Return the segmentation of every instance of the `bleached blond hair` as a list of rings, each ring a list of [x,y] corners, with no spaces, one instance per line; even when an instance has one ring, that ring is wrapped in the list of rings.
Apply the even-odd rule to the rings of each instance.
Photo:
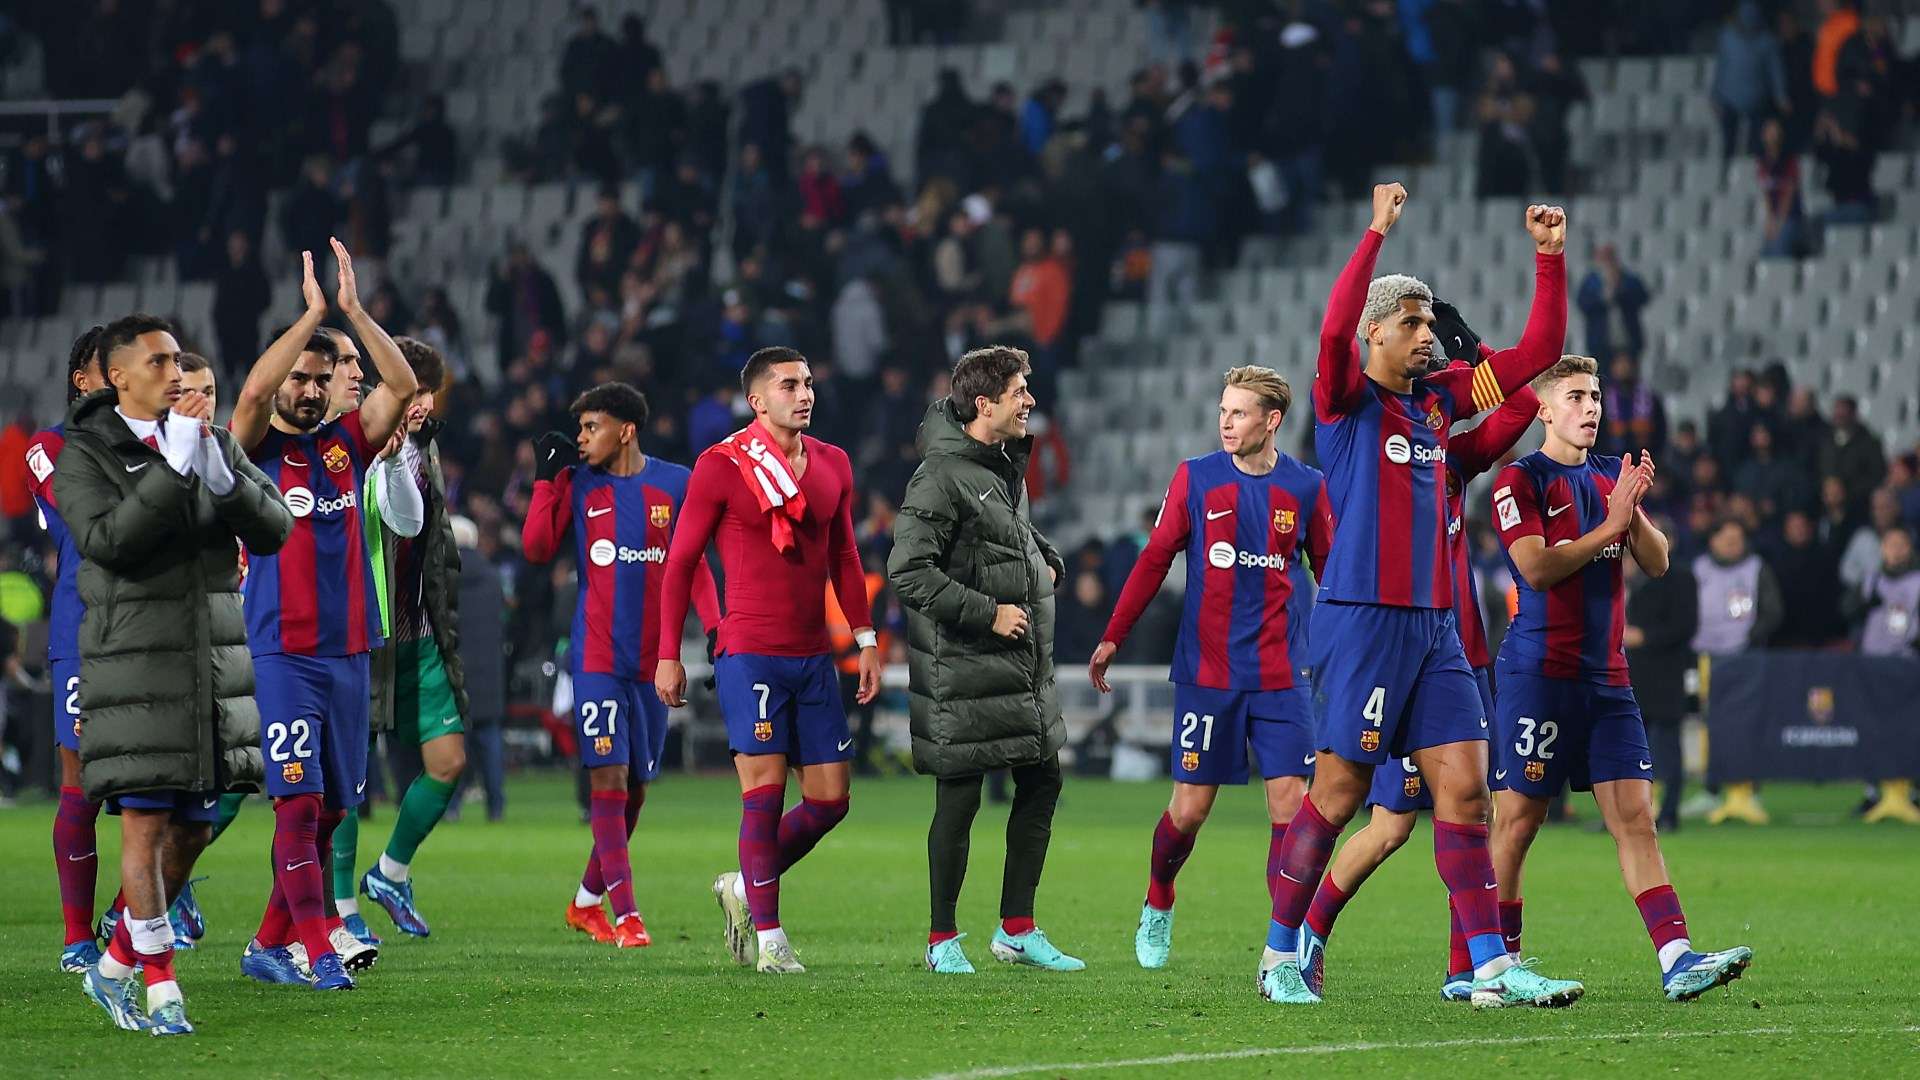
[[[1248,365],[1231,368],[1224,375],[1224,386],[1246,389],[1257,397],[1264,408],[1271,410],[1277,409],[1284,416],[1290,407],[1292,396],[1290,385],[1286,379],[1273,369],[1263,366]]]
[[[1358,332],[1364,335],[1367,327],[1373,324],[1385,322],[1398,308],[1402,300],[1412,298],[1431,305],[1435,297],[1430,287],[1418,278],[1403,274],[1391,274],[1374,279],[1369,285]]]

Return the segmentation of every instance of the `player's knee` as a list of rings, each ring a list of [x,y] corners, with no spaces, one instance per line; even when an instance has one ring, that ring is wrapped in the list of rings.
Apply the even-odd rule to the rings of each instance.
[[[1616,841],[1622,843],[1636,842],[1651,843],[1657,838],[1657,827],[1651,805],[1639,805],[1618,810],[1610,817],[1609,828]]]
[[[1174,826],[1183,834],[1191,835],[1199,830],[1205,823],[1209,816],[1211,808],[1211,801],[1198,798],[1182,798],[1180,793],[1176,791],[1176,796],[1169,805],[1167,813]]]
[[[1370,823],[1369,828],[1378,830],[1378,843],[1383,857],[1390,856],[1404,846],[1411,837],[1414,814],[1396,815],[1384,823],[1378,822]]]
[[[589,785],[591,790],[597,792],[625,792],[628,787],[628,770],[626,766],[610,765],[595,767],[589,770]],[[453,775],[458,775],[457,769]]]
[[[449,784],[457,781],[466,768],[467,758],[464,749],[456,748],[439,757],[427,766],[427,772],[436,781]]]

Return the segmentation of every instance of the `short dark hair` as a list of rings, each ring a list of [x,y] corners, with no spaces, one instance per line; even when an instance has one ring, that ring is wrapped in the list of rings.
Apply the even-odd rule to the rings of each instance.
[[[178,366],[182,373],[194,372],[204,370],[211,370],[211,365],[208,359],[200,354],[192,352],[182,352],[178,359]]]
[[[110,364],[113,354],[118,350],[133,343],[143,334],[154,332],[173,333],[174,329],[170,322],[158,316],[144,313],[133,313],[114,320],[103,327],[97,342],[98,355],[104,368]]]
[[[80,334],[75,340],[71,348],[67,370],[67,394],[69,402],[79,397],[79,390],[73,378],[94,364],[99,358],[98,345],[105,326],[96,324]]]
[[[319,355],[330,364],[337,363],[341,355],[339,345],[325,328],[314,331],[301,352],[311,352]]]
[[[403,335],[393,338],[395,343],[415,376],[419,390],[438,393],[443,389],[447,378],[447,371],[444,359],[438,351],[428,344],[413,337]]]
[[[962,423],[969,423],[978,416],[975,398],[999,399],[1015,376],[1030,373],[1031,367],[1027,351],[1008,346],[995,345],[973,350],[963,355],[954,366],[949,400],[957,419]]]
[[[796,349],[783,346],[770,346],[758,350],[751,355],[741,371],[740,383],[743,393],[750,394],[754,385],[769,372],[772,367],[779,364],[794,362],[808,363],[807,358]]]
[[[637,429],[645,426],[650,414],[649,405],[644,394],[629,383],[616,381],[597,385],[581,393],[573,402],[569,411],[576,420],[585,412],[601,412],[624,423],[633,423]]]

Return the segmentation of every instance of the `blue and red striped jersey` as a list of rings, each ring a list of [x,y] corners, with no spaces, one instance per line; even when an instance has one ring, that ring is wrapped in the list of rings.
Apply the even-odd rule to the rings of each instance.
[[[1590,680],[1612,685],[1630,684],[1622,640],[1626,619],[1622,559],[1627,555],[1625,534],[1605,547],[1589,565],[1542,592],[1529,586],[1511,557],[1511,545],[1520,538],[1538,535],[1549,547],[1569,543],[1599,527],[1607,517],[1607,501],[1621,469],[1621,458],[1591,454],[1582,465],[1566,466],[1537,451],[1509,465],[1499,474],[1493,494],[1495,520],[1518,592],[1518,610],[1501,647],[1501,664],[1546,677]]]
[[[1175,471],[1154,528],[1117,601],[1103,639],[1121,645],[1164,580],[1176,552],[1185,551],[1187,580],[1182,620],[1170,672],[1174,683],[1232,690],[1282,689],[1305,683],[1306,638],[1316,588],[1301,555],[1319,572],[1333,535],[1333,522],[1321,472],[1283,453],[1270,473],[1256,476],[1241,472],[1228,452],[1219,451],[1182,462]]]
[[[1366,376],[1355,337],[1383,236],[1369,228],[1333,287],[1321,333],[1318,369],[1313,389],[1316,448],[1340,531],[1320,583],[1320,600],[1444,609],[1453,606],[1455,593],[1449,546],[1446,471],[1451,424],[1498,405],[1558,359],[1564,337],[1566,313],[1564,256],[1537,254],[1535,295],[1527,327],[1515,348],[1483,354],[1481,362],[1412,379],[1408,394],[1392,390]]]
[[[537,484],[522,539],[530,560],[543,563],[552,559],[566,530],[572,530],[579,581],[568,655],[569,670],[651,681],[659,652],[662,587],[672,532],[680,517],[692,471],[686,467],[649,456],[639,472],[624,477],[583,465],[566,468],[552,481]],[[697,598],[703,622],[717,624],[717,610],[711,578],[703,573],[703,595]]]
[[[382,643],[378,605],[374,595],[373,570],[357,493],[364,489],[365,473],[376,451],[368,442],[356,411],[322,424],[306,434],[291,434],[271,428],[248,456],[280,490],[294,518],[294,530],[275,555],[248,551],[243,589],[250,652],[255,656],[281,653],[314,656],[346,656],[370,651]]]
[[[1530,386],[1521,388],[1472,428],[1452,435],[1447,466],[1448,544],[1454,590],[1453,607],[1459,634],[1470,666],[1481,669],[1492,663],[1466,529],[1465,502],[1467,485],[1499,461],[1529,428],[1538,411],[1538,398]],[[1491,351],[1482,346],[1483,358]]]
[[[85,608],[77,589],[77,572],[81,560],[72,536],[59,513],[53,491],[53,475],[64,443],[63,424],[39,431],[29,442],[25,457],[29,483],[43,526],[56,546],[58,563],[49,616],[48,660],[71,660],[79,658],[77,636]]]

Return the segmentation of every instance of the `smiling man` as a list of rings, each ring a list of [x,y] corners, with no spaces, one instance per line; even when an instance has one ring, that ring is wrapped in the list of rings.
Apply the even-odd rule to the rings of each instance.
[[[1749,947],[1707,953],[1695,952],[1658,843],[1651,794],[1654,765],[1623,649],[1625,614],[1624,559],[1629,556],[1649,577],[1663,577],[1669,565],[1668,541],[1639,508],[1655,474],[1651,456],[1615,458],[1590,453],[1600,431],[1602,397],[1595,359],[1567,355],[1534,382],[1546,431],[1543,448],[1501,470],[1493,494],[1495,521],[1518,592],[1518,609],[1497,658],[1496,741],[1498,791],[1492,849],[1510,956],[1519,957],[1522,871],[1527,854],[1561,785],[1591,791],[1618,850],[1621,872],[1656,949],[1666,998],[1685,1001],[1738,977],[1752,959]]]
[[[997,960],[1058,971],[1081,971],[1086,964],[1056,948],[1035,924],[1034,899],[1049,844],[1053,814],[1062,787],[1058,753],[1065,740],[1053,667],[1054,590],[1065,569],[1059,553],[1031,524],[1025,479],[1033,441],[1027,425],[1036,401],[1028,388],[1029,359],[1023,350],[993,345],[967,353],[955,364],[950,395],[928,407],[918,438],[924,458],[907,487],[896,524],[888,578],[908,615],[912,745],[915,769],[936,778],[936,809],[928,834],[931,922],[925,965],[936,974],[971,974],[974,970],[961,949],[954,913],[967,865],[970,835],[986,771],[1009,768],[1015,789],[1009,815],[999,923],[990,948]]]

